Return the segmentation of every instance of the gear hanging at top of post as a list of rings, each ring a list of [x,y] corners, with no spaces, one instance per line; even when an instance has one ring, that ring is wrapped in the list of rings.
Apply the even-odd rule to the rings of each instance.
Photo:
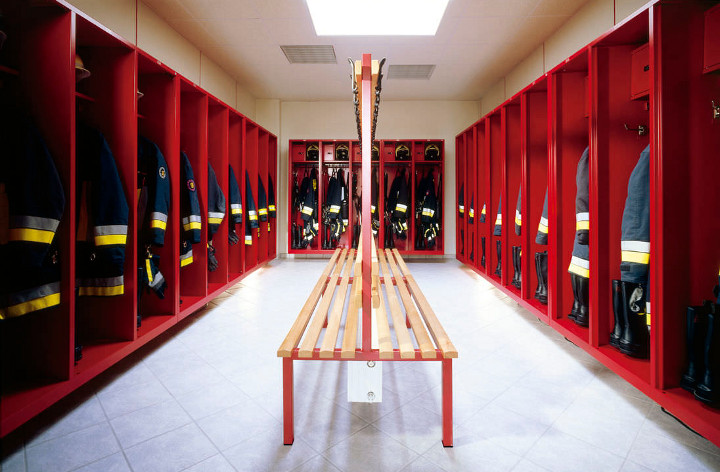
[[[359,92],[358,84],[356,79],[355,70],[355,61],[348,57],[348,61],[351,66],[351,75],[353,98],[358,136],[360,142],[360,146],[362,146],[362,130],[360,109]],[[371,129],[371,142],[375,142],[375,134],[379,109],[379,105],[382,88],[382,70],[387,58],[383,58],[379,63],[379,67],[377,81],[375,88],[375,96]]]

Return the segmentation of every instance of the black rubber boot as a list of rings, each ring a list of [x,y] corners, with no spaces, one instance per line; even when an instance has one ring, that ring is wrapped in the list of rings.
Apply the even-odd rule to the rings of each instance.
[[[578,293],[578,284],[577,280],[579,276],[573,273],[570,273],[571,286],[573,295],[573,303],[570,314],[569,313],[568,318],[574,321],[580,312],[580,305]]]
[[[623,300],[623,308],[625,311],[625,323],[619,347],[620,351],[630,356],[640,358],[647,358],[649,355],[649,335],[647,327],[646,302],[646,291],[642,284],[624,281],[621,281]]]
[[[628,322],[625,320],[626,314],[624,307],[621,280],[612,280],[612,298],[614,317],[614,328],[609,337],[609,344],[614,347],[619,348],[620,346],[620,341],[623,336],[623,326]]]
[[[704,343],[707,332],[707,324],[709,309],[708,304],[701,306],[688,306],[686,316],[686,349],[688,362],[686,371],[683,374],[680,384],[682,388],[694,393],[701,375],[705,368],[704,359]]]
[[[481,255],[481,259],[480,263],[482,267],[485,267],[486,263],[485,252],[485,243],[486,239],[485,237],[481,237],[481,251],[482,251]]]
[[[716,373],[715,371],[718,366],[716,351],[718,342],[717,323],[720,316],[720,305],[713,305],[707,316],[707,330],[703,345],[703,349],[704,371],[701,379],[697,385],[694,392],[695,398],[704,403],[711,404],[717,403],[719,399],[718,390],[716,383]]]
[[[547,265],[547,259],[548,255],[547,251],[535,253],[536,265],[536,269],[538,281],[538,286],[534,297],[541,303],[547,305],[547,294],[548,296],[547,285],[548,278],[547,273],[548,272]]]
[[[513,278],[511,282],[512,285],[519,289],[521,288],[521,270],[520,266],[521,248],[520,246],[512,246],[512,250],[513,266],[514,271]]]
[[[496,241],[497,261],[497,266],[495,271],[495,275],[499,277],[501,277],[502,269],[501,263],[502,253],[502,242],[499,240]]]
[[[575,275],[578,307],[578,311],[573,320],[577,324],[586,328],[589,324],[589,318],[588,314],[589,310],[589,280],[581,276]]]

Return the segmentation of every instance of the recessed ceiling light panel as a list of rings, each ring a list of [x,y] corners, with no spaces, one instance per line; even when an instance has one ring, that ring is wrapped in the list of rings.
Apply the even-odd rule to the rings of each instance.
[[[430,36],[435,35],[446,8],[449,0],[365,0],[361,1],[353,0],[306,0],[317,36],[374,36],[411,35]]]

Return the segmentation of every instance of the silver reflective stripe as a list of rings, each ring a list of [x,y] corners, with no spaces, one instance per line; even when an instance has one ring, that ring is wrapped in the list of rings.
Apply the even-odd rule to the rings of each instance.
[[[249,215],[256,215],[256,211],[252,210],[249,210]],[[307,208],[309,207],[304,207]]]
[[[541,217],[540,224],[546,227],[548,226],[548,222],[547,218],[543,217]]]
[[[13,306],[22,303],[41,298],[53,294],[60,293],[60,281],[51,283],[9,294],[7,300],[7,306]]]
[[[150,215],[151,220],[158,220],[163,222],[167,222],[167,215],[159,212],[152,212]]]
[[[78,279],[77,284],[82,287],[112,287],[119,286],[124,284],[124,276],[120,276],[103,278],[92,278]]]
[[[56,231],[59,224],[59,220],[34,216],[21,216],[15,215],[10,217],[10,228],[28,228],[54,232]]]
[[[201,217],[197,215],[189,215],[191,216],[182,219],[182,223],[185,224],[187,224],[191,222],[201,222]]]
[[[576,221],[589,221],[589,212],[579,212],[581,213],[576,213]]]
[[[240,210],[242,209],[242,205],[240,204],[231,204],[231,209],[240,209]]]
[[[621,241],[621,251],[631,251],[643,253],[650,253],[650,243],[643,241]]]
[[[181,255],[181,260],[184,260],[192,257],[193,255],[192,249],[186,253]]]
[[[127,225],[104,225],[102,226],[98,226],[94,227],[94,236],[111,235],[127,235]]]
[[[161,272],[158,271],[153,278],[153,282],[149,283],[149,287],[153,288],[157,286],[161,286],[163,281],[164,281],[164,278]]]
[[[250,235],[245,235],[245,240],[248,241],[252,241],[252,236]]]
[[[573,264],[582,268],[590,270],[589,269],[589,261],[583,259],[576,256],[572,256],[571,260],[571,264]]]
[[[521,214],[517,209],[515,213],[515,218],[521,220]]]
[[[208,217],[211,218],[224,218],[225,213],[223,212],[208,212]]]

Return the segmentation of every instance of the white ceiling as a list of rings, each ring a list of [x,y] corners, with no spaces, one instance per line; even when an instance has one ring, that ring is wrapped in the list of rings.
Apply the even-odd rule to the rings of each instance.
[[[435,37],[368,37],[316,36],[305,0],[143,0],[181,34],[232,75],[256,98],[274,98],[284,100],[342,100],[348,98],[350,91],[350,68],[346,58],[360,59],[363,53],[371,53],[374,59],[387,58],[387,64],[437,64],[431,80],[388,80],[383,82],[383,100],[477,100],[490,87],[533,51],[588,0],[450,0]],[[289,64],[279,45],[321,45],[334,45],[338,64]]]

